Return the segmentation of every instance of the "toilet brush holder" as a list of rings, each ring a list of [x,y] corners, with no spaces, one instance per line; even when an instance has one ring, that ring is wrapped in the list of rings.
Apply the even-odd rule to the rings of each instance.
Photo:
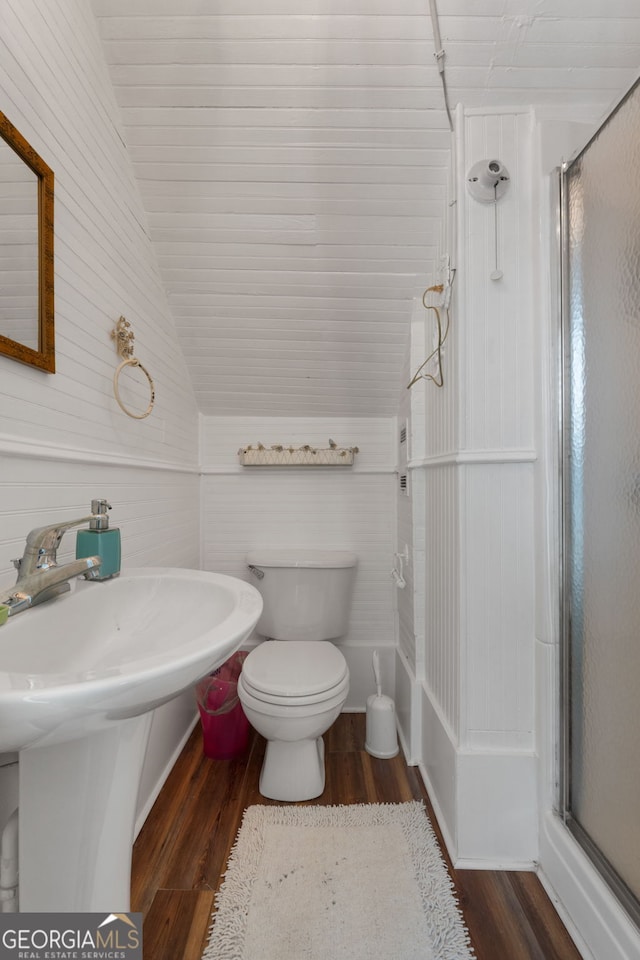
[[[396,756],[399,751],[396,724],[395,706],[393,701],[389,696],[378,694],[373,694],[367,698],[365,751],[376,758],[389,759]]]

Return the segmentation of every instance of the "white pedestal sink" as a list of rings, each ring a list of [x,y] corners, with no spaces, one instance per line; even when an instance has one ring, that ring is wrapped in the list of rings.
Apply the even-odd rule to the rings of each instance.
[[[215,573],[169,568],[126,569],[119,578],[106,582],[77,582],[71,593],[11,618],[0,630],[0,752],[19,751],[20,799],[20,911],[128,912],[129,908],[130,866],[137,792],[153,709],[188,688],[227,659],[249,635],[261,614],[262,600],[257,590],[242,581]]]

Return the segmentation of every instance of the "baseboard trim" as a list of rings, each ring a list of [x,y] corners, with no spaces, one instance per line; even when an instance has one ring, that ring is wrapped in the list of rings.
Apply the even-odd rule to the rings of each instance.
[[[538,867],[536,863],[529,860],[517,861],[511,861],[474,859],[456,858],[454,865],[456,869],[465,870],[478,870],[526,872],[537,872]]]
[[[501,750],[468,751],[461,747],[427,685],[423,683],[421,687],[422,733],[420,749],[420,766],[453,862],[457,866],[478,869],[495,869],[534,870],[538,859],[538,819],[536,784],[537,757],[531,751]]]
[[[588,960],[607,960],[614,957],[618,960],[637,960],[640,956],[640,931],[614,896],[577,843],[556,814],[547,810],[540,822],[541,848],[539,877],[579,949]]]
[[[416,766],[419,762],[421,754],[421,741],[420,726],[421,708],[420,695],[421,685],[416,679],[413,669],[402,649],[398,647],[396,651],[395,666],[395,696],[397,725],[399,737],[407,765]]]
[[[456,860],[455,851],[455,842],[449,831],[444,814],[439,804],[438,799],[425,767],[421,760],[417,765],[437,821],[438,826],[443,838],[447,852],[453,864]]]
[[[399,744],[406,764],[409,766],[416,766],[417,762],[411,759],[410,751],[401,726],[396,721],[396,726]]]
[[[558,895],[543,870],[539,867],[537,873],[538,878],[559,917],[581,955],[584,960],[596,960],[595,956],[586,943]]]

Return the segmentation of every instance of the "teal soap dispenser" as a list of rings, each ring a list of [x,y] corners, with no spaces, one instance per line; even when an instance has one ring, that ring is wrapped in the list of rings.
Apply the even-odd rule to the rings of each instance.
[[[103,562],[99,568],[91,572],[90,579],[99,580],[109,579],[119,575],[121,562],[121,547],[120,530],[116,528],[110,528],[107,510],[111,510],[111,505],[104,499],[91,501],[91,510],[92,516],[88,529],[79,530],[76,539],[76,558],[99,556]]]

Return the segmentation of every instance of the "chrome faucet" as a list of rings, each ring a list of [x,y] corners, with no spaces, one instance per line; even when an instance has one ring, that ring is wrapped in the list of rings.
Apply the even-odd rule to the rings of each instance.
[[[89,522],[97,517],[99,501],[92,501],[92,509],[97,512],[75,520],[61,522],[33,529],[27,537],[25,550],[22,559],[12,561],[18,572],[18,577],[12,593],[3,603],[9,608],[9,617],[70,590],[70,580],[82,576],[91,580],[99,568],[102,561],[100,557],[96,556],[77,559],[66,564],[57,565],[57,551],[63,536],[66,531]]]

